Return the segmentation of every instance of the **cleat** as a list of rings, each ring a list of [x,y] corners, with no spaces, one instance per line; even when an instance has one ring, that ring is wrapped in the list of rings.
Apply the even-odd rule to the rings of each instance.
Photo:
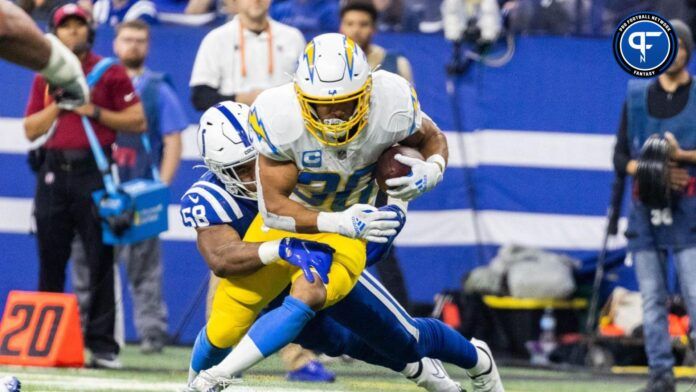
[[[460,385],[451,379],[442,365],[441,361],[427,357],[420,360],[418,370],[414,376],[407,378],[416,384],[430,392],[465,392]]]
[[[311,382],[318,382],[331,383],[335,381],[335,374],[327,369],[319,362],[314,360],[309,362],[301,368],[294,371],[289,372],[286,377],[288,381]]]
[[[477,348],[479,355],[487,355],[490,359],[491,365],[489,369],[477,375],[472,375],[467,372],[467,374],[471,377],[473,389],[474,392],[504,392],[503,384],[496,365],[489,347],[485,342],[472,338],[471,343]]]
[[[187,388],[181,392],[220,392],[232,385],[242,383],[241,378],[233,377],[234,378],[216,377],[204,370],[200,372],[192,382],[188,384]]]
[[[0,379],[0,392],[21,392],[21,382],[16,377],[12,376],[6,376]]]

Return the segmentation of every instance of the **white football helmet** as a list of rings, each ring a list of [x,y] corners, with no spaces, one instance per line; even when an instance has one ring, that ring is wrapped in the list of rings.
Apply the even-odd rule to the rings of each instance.
[[[256,200],[257,196],[255,191],[250,190],[250,186],[255,185],[255,181],[242,181],[234,169],[257,158],[257,153],[248,135],[247,130],[249,107],[243,104],[230,101],[224,101],[213,106],[204,112],[200,119],[197,137],[199,151],[208,169],[213,172],[231,194],[239,197]]]
[[[370,93],[372,84],[371,71],[364,52],[354,41],[341,34],[330,33],[317,36],[309,42],[300,58],[294,80],[296,93],[300,104],[305,125],[309,132],[325,145],[334,146],[344,145],[354,139],[366,127],[370,103]],[[323,121],[318,118],[314,105],[323,105],[340,103],[356,101],[354,112],[348,120],[331,119]]]

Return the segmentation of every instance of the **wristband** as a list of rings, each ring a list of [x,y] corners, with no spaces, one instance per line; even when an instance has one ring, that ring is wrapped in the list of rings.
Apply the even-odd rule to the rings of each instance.
[[[317,219],[317,228],[319,232],[330,233],[339,233],[338,226],[338,219],[335,218],[336,213],[319,212]]]
[[[279,249],[280,244],[282,240],[271,241],[263,242],[259,247],[258,251],[258,255],[260,260],[264,265],[268,265],[276,262],[280,260]]]
[[[427,162],[436,163],[440,168],[443,175],[446,167],[446,162],[444,158],[439,154],[435,154],[429,157],[426,159]]]

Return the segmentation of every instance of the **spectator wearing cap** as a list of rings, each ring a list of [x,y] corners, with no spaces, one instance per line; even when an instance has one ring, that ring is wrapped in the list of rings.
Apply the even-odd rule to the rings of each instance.
[[[179,166],[182,148],[181,133],[188,125],[188,120],[180,102],[166,75],[151,70],[145,66],[149,48],[150,28],[144,21],[136,20],[118,24],[113,47],[115,53],[124,66],[143,104],[147,121],[147,134],[151,146],[149,155],[144,149],[141,135],[121,132],[117,136],[113,158],[119,167],[119,177],[122,182],[139,178],[152,179],[151,165],[158,166],[160,179],[166,184],[170,184]],[[168,339],[167,311],[162,292],[162,264],[159,238],[155,237],[136,243],[117,247],[117,261],[123,259],[133,300],[134,323],[140,339],[141,352],[145,354],[160,353]],[[72,277],[73,286],[80,302],[89,303],[89,293],[86,286],[88,269],[79,246],[74,246]]]
[[[696,85],[688,70],[688,64],[694,45],[692,33],[686,24],[678,20],[671,20],[671,24],[678,38],[678,50],[672,65],[655,80],[630,80],[614,153],[614,165],[618,176],[635,175],[638,169],[637,159],[644,143],[652,134],[661,134],[673,145],[669,178],[671,189],[671,206],[663,209],[651,209],[635,197],[631,203],[627,231],[628,249],[631,254],[642,299],[643,317],[643,331],[649,368],[649,379],[644,392],[675,392],[675,381],[673,373],[674,360],[668,327],[667,252],[672,252],[683,297],[691,320],[696,320],[696,234],[693,228],[696,220]]]
[[[103,243],[101,224],[91,197],[92,192],[104,188],[103,180],[95,162],[80,116],[88,117],[99,143],[108,157],[116,137],[116,130],[131,132],[144,132],[146,124],[143,109],[123,66],[115,65],[107,70],[91,90],[91,103],[69,110],[60,109],[55,102],[43,77],[36,75],[32,85],[24,123],[26,137],[32,141],[42,137],[47,139],[44,144],[45,156],[38,166],[37,187],[34,201],[40,266],[39,271],[39,291],[63,292],[66,266],[70,255],[72,241],[76,232],[83,244],[89,269],[89,289],[92,299],[88,307],[84,330],[86,346],[92,353],[92,365],[112,368],[121,367],[118,358],[119,347],[114,337],[115,305],[114,295],[113,248]],[[60,41],[74,52],[81,61],[85,75],[89,73],[102,58],[90,51],[94,36],[87,12],[74,4],[68,4],[56,10],[50,21],[51,28]]]

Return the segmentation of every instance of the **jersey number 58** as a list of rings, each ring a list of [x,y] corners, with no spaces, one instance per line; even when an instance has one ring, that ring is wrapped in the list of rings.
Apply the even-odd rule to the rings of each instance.
[[[186,226],[197,227],[204,227],[209,226],[209,222],[206,217],[206,213],[204,205],[197,205],[195,206],[181,209],[181,213],[183,221]]]

